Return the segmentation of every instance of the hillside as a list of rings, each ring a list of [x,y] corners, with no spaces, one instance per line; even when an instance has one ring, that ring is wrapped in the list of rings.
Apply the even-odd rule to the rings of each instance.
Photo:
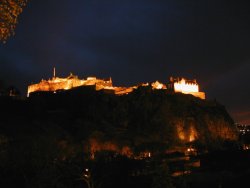
[[[11,131],[17,129],[16,121],[18,121],[18,129],[22,129],[22,126],[36,128],[38,123],[43,129],[50,125],[58,127],[71,136],[74,140],[88,142],[94,141],[97,146],[96,150],[103,148],[105,149],[120,150],[124,147],[128,147],[131,151],[150,150],[157,152],[175,148],[189,143],[193,143],[203,148],[221,148],[225,140],[237,140],[237,132],[232,119],[224,107],[215,101],[211,101],[201,100],[190,95],[168,93],[164,90],[152,90],[151,88],[141,87],[129,95],[117,96],[101,92],[96,92],[90,87],[82,87],[67,92],[63,91],[56,94],[50,93],[37,93],[26,100],[22,101],[17,101],[9,99],[9,105],[6,100],[2,100],[2,106],[5,106],[5,115],[1,121],[6,121],[0,125],[6,124],[9,130],[12,125]],[[8,134],[13,134],[9,131]]]
[[[128,157],[132,166],[126,176],[120,176],[115,182],[112,175],[108,176],[110,180],[104,182],[114,182],[113,187],[121,186],[119,178],[131,177],[131,171],[141,169],[134,164],[133,160],[150,155],[155,156],[166,152],[185,151],[190,146],[194,147],[199,151],[209,151],[227,148],[237,143],[237,132],[232,120],[224,107],[215,101],[202,100],[191,95],[168,93],[164,90],[153,90],[147,87],[142,87],[127,95],[118,96],[104,92],[97,92],[91,87],[82,87],[67,91],[63,91],[55,93],[37,93],[26,99],[22,99],[7,97],[0,97],[1,114],[0,123],[0,186],[5,187],[51,187],[58,185],[65,185],[62,187],[79,187],[78,183],[85,183],[81,181],[76,181],[86,165],[101,154],[106,156],[101,158],[107,166],[106,171],[113,174],[115,168],[120,172],[118,167],[109,169],[109,155],[104,154],[110,152]],[[133,187],[151,185],[146,183],[148,178],[144,177],[142,183]],[[93,171],[98,175],[102,170]],[[144,164],[142,168],[146,168],[148,164]],[[138,176],[137,181],[143,176]],[[96,166],[102,169],[102,165]],[[124,187],[130,186],[124,183]]]

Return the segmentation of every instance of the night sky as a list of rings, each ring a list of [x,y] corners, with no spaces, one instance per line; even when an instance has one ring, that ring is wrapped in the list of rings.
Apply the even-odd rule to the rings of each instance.
[[[151,82],[157,80],[166,83],[170,76],[197,79],[202,91],[206,92],[207,98],[211,100],[215,99],[225,106],[236,122],[250,124],[250,73],[250,5],[247,1],[213,0],[170,0],[47,0],[31,0],[20,16],[16,31],[16,35],[8,40],[7,44],[0,44],[0,81],[6,85],[13,85],[21,90],[22,95],[26,95],[27,85],[38,82],[42,79],[47,79],[52,77],[53,66],[57,68],[57,76],[65,77],[71,72],[82,78],[93,76],[100,78],[107,78],[112,77],[114,85],[135,85],[142,82]]]

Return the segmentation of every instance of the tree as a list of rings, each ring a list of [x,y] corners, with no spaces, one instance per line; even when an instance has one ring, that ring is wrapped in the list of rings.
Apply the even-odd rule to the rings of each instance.
[[[15,34],[15,29],[16,25],[18,22],[18,16],[22,13],[23,9],[23,7],[25,7],[28,1],[29,0],[1,0],[0,3],[0,41],[4,43],[5,43],[10,36]]]

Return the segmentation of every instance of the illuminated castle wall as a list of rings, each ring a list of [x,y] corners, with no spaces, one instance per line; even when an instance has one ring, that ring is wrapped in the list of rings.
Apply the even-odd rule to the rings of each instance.
[[[95,77],[89,77],[86,79],[80,79],[76,76],[72,74],[65,78],[60,78],[55,76],[55,69],[54,74],[52,79],[46,80],[42,80],[36,84],[29,85],[28,88],[27,96],[34,92],[45,91],[55,92],[59,90],[69,90],[76,87],[85,86],[94,86],[96,91],[103,90],[108,91],[117,95],[122,95],[130,93],[134,90],[138,88],[138,86],[128,87],[113,87],[111,78],[108,80],[98,79]],[[157,81],[151,84],[152,89],[163,89],[176,92],[180,92],[184,94],[190,94],[201,99],[205,99],[205,92],[199,92],[199,87],[196,80],[187,80],[183,78],[172,78],[171,76],[169,84],[165,85]],[[148,87],[150,85],[147,83],[145,84],[141,84],[140,86]]]
[[[198,97],[202,99],[205,99],[205,93],[199,91],[199,85],[198,85],[196,80],[187,80],[183,78],[175,78],[171,77],[170,79],[170,83],[168,84],[168,88],[173,90],[173,91],[178,93],[179,92],[185,94],[190,94],[196,97]]]
[[[28,91],[27,96],[31,95],[29,94],[31,93],[41,91],[50,91],[54,92],[58,90],[68,90],[76,87],[85,86],[95,86],[95,88],[97,91],[103,89],[113,89],[112,82],[112,80],[111,79],[107,80],[98,79],[95,77],[89,77],[85,80],[81,80],[76,76],[72,74],[71,74],[66,78],[60,78],[55,76],[55,73],[54,76],[52,79],[46,80],[41,80],[39,83],[30,85],[28,87]]]

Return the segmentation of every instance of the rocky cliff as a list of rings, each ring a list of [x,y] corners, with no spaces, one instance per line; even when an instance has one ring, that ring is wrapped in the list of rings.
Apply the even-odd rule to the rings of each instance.
[[[187,144],[196,144],[205,148],[218,148],[223,147],[223,144],[228,141],[236,141],[238,137],[236,128],[232,119],[226,110],[224,106],[215,101],[202,100],[191,95],[169,93],[165,90],[153,90],[148,87],[142,87],[127,95],[117,96],[103,92],[97,92],[90,88],[79,88],[75,90],[55,94],[41,93],[30,98],[29,101],[33,109],[34,117],[38,114],[46,114],[50,119],[71,132],[75,137],[81,140],[95,139],[102,143],[115,143],[117,148],[128,147],[134,150],[161,150],[170,149],[177,146],[183,146]]]

